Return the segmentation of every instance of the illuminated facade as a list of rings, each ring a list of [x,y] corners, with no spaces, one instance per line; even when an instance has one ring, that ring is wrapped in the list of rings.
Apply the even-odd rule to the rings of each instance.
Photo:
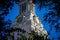
[[[16,39],[19,38],[23,31],[23,34],[25,31],[25,36],[26,34],[27,38],[29,37],[28,34],[32,31],[34,30],[35,32],[42,33],[42,35],[48,35],[46,30],[44,29],[42,24],[41,23],[39,19],[35,13],[35,6],[32,2],[31,0],[21,0],[19,4],[19,8],[20,12],[19,10],[19,16],[17,16],[16,21],[17,22],[12,23],[12,26],[11,26],[14,30],[14,31],[10,33],[13,37],[14,35],[13,39],[14,37],[14,40],[18,40]],[[9,35],[8,40],[12,40],[12,39]]]

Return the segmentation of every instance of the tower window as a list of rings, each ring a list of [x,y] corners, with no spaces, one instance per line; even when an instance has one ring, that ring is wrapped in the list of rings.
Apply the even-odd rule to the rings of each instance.
[[[26,4],[25,2],[22,6],[22,12],[25,12],[26,10]]]
[[[26,3],[22,3],[24,4],[21,4],[20,9],[21,13],[24,12],[26,12]]]

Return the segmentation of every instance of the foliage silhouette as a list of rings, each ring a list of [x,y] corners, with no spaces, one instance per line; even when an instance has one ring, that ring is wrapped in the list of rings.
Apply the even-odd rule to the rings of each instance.
[[[20,40],[27,40],[26,36],[24,35],[26,34],[22,34]]]
[[[34,31],[31,31],[29,38],[29,40],[49,40],[51,39],[47,38],[48,36],[47,34],[45,39],[44,36],[40,35],[38,35],[38,33]]]
[[[31,33],[29,33],[29,37],[27,39],[27,35],[26,37],[25,33],[22,33],[20,36],[22,37],[18,37],[17,40],[45,40],[50,40],[50,39],[46,37],[45,39],[44,38],[44,36],[40,35],[38,35],[38,33],[34,31],[31,31]]]

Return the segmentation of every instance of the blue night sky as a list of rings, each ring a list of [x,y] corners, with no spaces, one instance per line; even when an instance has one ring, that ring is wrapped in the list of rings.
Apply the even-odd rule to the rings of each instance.
[[[35,11],[37,15],[41,20],[42,24],[43,24],[45,29],[48,31],[49,31],[50,27],[49,28],[49,24],[46,23],[45,26],[43,22],[44,22],[43,20],[42,22],[44,14],[50,12],[48,11],[52,11],[56,12],[53,10],[49,10],[49,7],[43,7],[40,11],[38,8],[39,4],[38,6],[38,3],[36,3],[36,11]],[[10,19],[13,23],[15,20],[16,16],[18,16],[19,12],[19,8],[17,4],[14,3],[13,9],[9,11],[9,14],[5,17],[5,21],[6,20]],[[60,32],[57,32],[56,34],[55,29],[54,27],[53,29],[50,33],[50,38],[52,40],[51,38],[54,37],[55,40],[57,40],[57,37],[59,37],[58,34],[59,36]]]

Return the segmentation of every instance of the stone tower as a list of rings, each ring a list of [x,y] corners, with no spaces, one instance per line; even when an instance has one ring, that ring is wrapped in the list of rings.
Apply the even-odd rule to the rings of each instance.
[[[18,36],[22,34],[21,31],[25,32],[25,34],[27,37],[28,39],[28,36],[27,35],[32,31],[38,32],[40,34],[41,33],[43,35],[48,35],[47,31],[44,29],[42,24],[41,23],[41,22],[35,13],[35,6],[32,2],[31,0],[20,0],[19,7],[19,11],[20,9],[19,14],[16,18],[16,21],[14,23],[13,22],[11,27],[14,31],[10,33],[10,34],[14,36],[14,40],[18,39],[16,38],[21,36]],[[9,40],[10,37],[8,37],[8,40]],[[10,40],[11,40],[11,39],[10,38]]]
[[[16,22],[19,23],[20,26],[18,27],[20,27],[29,33],[31,30],[36,30],[36,26],[40,24],[40,21],[38,17],[36,16],[35,11],[35,6],[32,2],[31,0],[23,0],[19,3],[20,11],[19,13],[21,14],[17,17]],[[21,23],[22,25],[23,26],[20,25]],[[21,18],[22,18],[22,19],[21,20]],[[38,27],[37,26],[37,28],[38,28]]]

